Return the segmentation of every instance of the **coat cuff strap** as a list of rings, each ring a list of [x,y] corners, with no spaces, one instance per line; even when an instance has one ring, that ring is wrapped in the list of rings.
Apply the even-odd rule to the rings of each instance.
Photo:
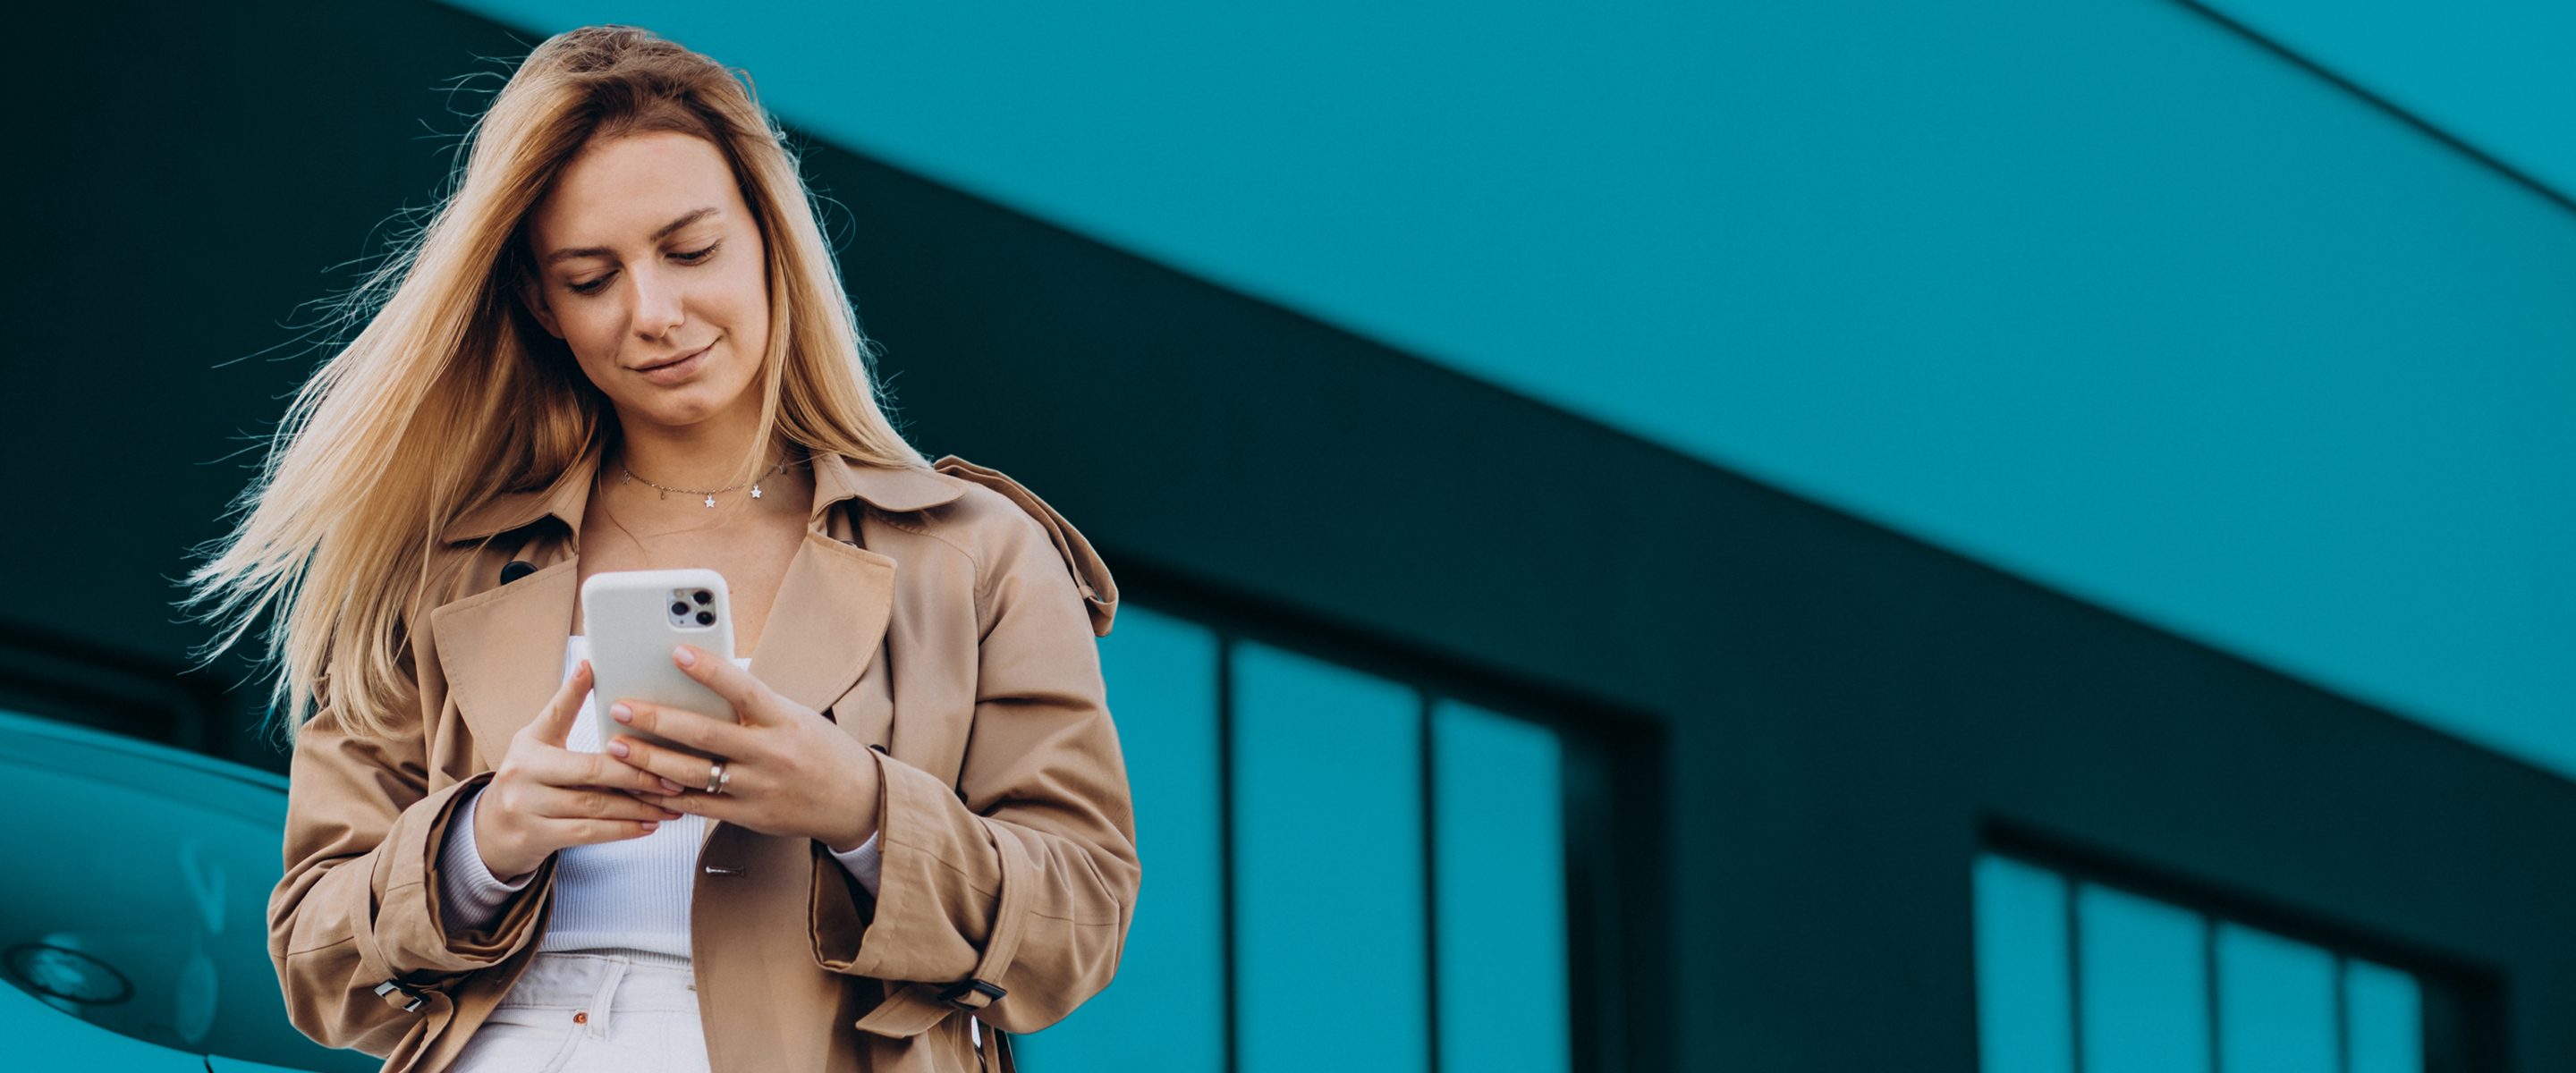
[[[1029,891],[1035,884],[1034,868],[1018,833],[1000,825],[991,825],[996,848],[999,853],[1001,883],[994,927],[988,938],[983,956],[971,978],[942,991],[940,997],[954,1007],[970,1011],[983,1008],[1006,994],[996,983],[1008,970],[1024,931]]]
[[[913,983],[891,988],[884,1001],[855,1023],[857,1030],[881,1036],[914,1037],[958,1010],[975,1011],[1000,999],[1006,992],[997,982],[1007,971],[1020,942],[1028,902],[1038,877],[1020,834],[1008,825],[985,821],[999,856],[1000,884],[994,927],[987,937],[983,955],[970,979],[949,985]]]

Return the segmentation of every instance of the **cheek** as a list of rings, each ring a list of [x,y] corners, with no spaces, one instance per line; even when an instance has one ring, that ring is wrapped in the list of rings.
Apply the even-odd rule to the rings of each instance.
[[[605,314],[595,304],[566,311],[558,316],[566,344],[572,351],[579,365],[596,383],[604,379],[606,373],[616,367],[623,321],[613,313]]]
[[[722,282],[722,301],[741,330],[764,329],[768,321],[769,301],[766,273],[759,263],[753,262],[727,275]]]
[[[765,274],[755,269],[748,273],[727,278],[717,298],[729,338],[740,354],[755,364],[765,346],[771,311]]]

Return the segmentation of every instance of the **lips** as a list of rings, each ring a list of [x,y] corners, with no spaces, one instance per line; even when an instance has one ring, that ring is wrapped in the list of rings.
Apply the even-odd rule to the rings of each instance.
[[[712,346],[711,342],[705,346],[689,352],[667,359],[644,365],[633,367],[633,371],[642,372],[648,372],[674,365],[705,353]]]

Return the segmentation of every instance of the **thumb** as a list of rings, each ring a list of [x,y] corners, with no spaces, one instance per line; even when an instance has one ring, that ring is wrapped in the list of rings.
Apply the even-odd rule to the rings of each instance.
[[[539,741],[557,748],[566,748],[570,731],[593,685],[593,671],[590,661],[582,659],[572,674],[568,676],[530,727]]]

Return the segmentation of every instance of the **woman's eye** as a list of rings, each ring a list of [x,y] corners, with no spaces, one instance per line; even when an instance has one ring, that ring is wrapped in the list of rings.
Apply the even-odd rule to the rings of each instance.
[[[612,272],[583,283],[567,284],[567,288],[578,294],[587,295],[597,294],[616,273]],[[699,250],[672,254],[674,258],[688,264],[698,264],[710,257],[723,242],[719,241]]]

